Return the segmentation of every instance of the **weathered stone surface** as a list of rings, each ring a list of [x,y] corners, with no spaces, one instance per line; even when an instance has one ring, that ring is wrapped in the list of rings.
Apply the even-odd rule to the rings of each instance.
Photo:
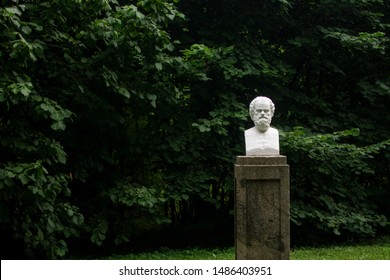
[[[287,160],[286,156],[279,155],[277,156],[237,156],[236,159],[236,165],[280,165],[287,164]]]
[[[289,259],[290,251],[290,213],[289,190],[289,167],[285,156],[239,156],[236,158],[235,171],[235,223],[236,259],[265,259],[269,260],[280,259]]]

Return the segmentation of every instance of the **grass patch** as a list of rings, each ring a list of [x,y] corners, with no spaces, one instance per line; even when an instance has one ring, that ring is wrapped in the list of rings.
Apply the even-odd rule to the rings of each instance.
[[[343,245],[332,246],[328,247],[312,248],[301,248],[295,249],[291,251],[291,258],[298,260],[390,260],[390,237],[386,237],[378,240],[370,244]]]
[[[368,245],[362,244],[338,246],[332,246],[320,248],[298,248],[291,250],[291,259],[294,260],[390,260],[390,236],[378,240]],[[235,256],[234,247],[228,248],[205,249],[197,248],[176,250],[164,248],[151,252],[147,252],[134,254],[118,255],[114,255],[104,259],[115,260],[234,260]]]
[[[373,246],[337,246],[329,248],[304,248],[291,251],[291,259],[302,260],[390,260],[390,244],[386,247],[377,245]]]
[[[166,248],[162,248],[158,250],[153,252],[147,252],[134,254],[120,255],[114,255],[108,258],[112,260],[230,260],[234,259],[234,248],[230,248],[220,249],[221,248],[207,249],[195,248],[180,250],[175,250]]]

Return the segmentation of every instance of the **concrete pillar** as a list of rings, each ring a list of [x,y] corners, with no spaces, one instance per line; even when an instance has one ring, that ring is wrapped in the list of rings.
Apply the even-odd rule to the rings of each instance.
[[[285,260],[290,258],[290,226],[289,167],[285,156],[237,156],[234,173],[235,173],[235,239],[236,259],[241,260],[274,260],[281,259]]]

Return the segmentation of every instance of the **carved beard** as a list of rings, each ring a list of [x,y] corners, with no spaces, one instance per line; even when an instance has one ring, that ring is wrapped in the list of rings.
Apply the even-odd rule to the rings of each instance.
[[[255,121],[255,125],[261,132],[265,132],[270,126],[271,120],[267,118],[260,118]]]

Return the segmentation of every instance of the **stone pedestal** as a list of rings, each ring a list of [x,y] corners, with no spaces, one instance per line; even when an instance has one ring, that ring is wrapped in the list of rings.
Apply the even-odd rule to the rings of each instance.
[[[285,260],[290,258],[290,212],[289,189],[289,167],[285,156],[237,156],[234,173],[235,173],[235,241],[236,259],[241,260],[274,260],[281,259]]]

